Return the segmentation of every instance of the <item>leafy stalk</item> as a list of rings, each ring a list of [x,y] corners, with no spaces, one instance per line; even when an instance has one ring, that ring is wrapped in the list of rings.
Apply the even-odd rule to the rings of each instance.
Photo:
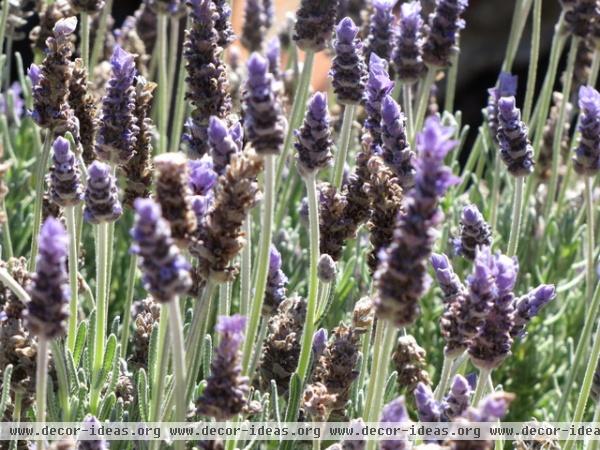
[[[75,206],[67,206],[64,211],[69,239],[69,255],[68,264],[70,291],[69,308],[69,316],[67,340],[67,347],[72,353],[74,350],[77,328],[78,304],[78,258],[76,230],[75,211]]]
[[[340,133],[340,139],[337,152],[336,153],[332,181],[333,186],[339,189],[342,183],[344,168],[347,157],[349,145],[352,133],[352,125],[356,108],[356,105],[345,105],[341,130]]]

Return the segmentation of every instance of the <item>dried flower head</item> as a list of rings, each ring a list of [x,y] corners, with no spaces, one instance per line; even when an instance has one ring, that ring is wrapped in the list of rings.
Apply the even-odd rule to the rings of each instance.
[[[418,383],[422,383],[429,386],[431,382],[426,369],[426,352],[416,341],[412,335],[407,335],[399,338],[392,359],[398,375],[398,384],[401,390],[411,393],[414,391]]]
[[[331,35],[335,24],[337,0],[301,0],[299,9],[296,14],[296,21],[293,38],[299,48],[305,51],[319,52],[325,48],[330,40]]]
[[[321,282],[326,283],[330,283],[335,280],[336,276],[336,263],[330,255],[326,254],[321,254],[318,261],[317,272],[318,277]]]

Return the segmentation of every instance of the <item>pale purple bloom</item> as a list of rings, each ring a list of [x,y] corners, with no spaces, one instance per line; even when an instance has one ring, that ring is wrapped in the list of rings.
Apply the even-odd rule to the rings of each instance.
[[[223,174],[231,159],[231,155],[240,151],[241,149],[231,133],[225,121],[215,116],[211,116],[209,123],[208,132],[208,137],[212,152],[212,157],[214,164],[214,170],[219,174]]]
[[[476,252],[478,247],[490,246],[492,242],[491,237],[491,230],[478,208],[473,203],[465,206],[462,212],[460,223],[460,235],[454,239],[454,247],[456,254],[460,255],[471,261],[474,260]]]
[[[511,335],[514,337],[524,337],[525,333],[525,328],[531,319],[536,316],[543,307],[556,297],[556,290],[554,285],[542,284],[532,290],[528,293],[515,300],[515,308],[514,325],[511,331]]]
[[[426,41],[424,45],[424,60],[428,65],[438,67],[447,67],[451,65],[451,57],[458,52],[458,37],[460,30],[465,27],[465,22],[461,17],[468,5],[468,0],[436,0],[436,5],[434,10],[429,17]]]
[[[62,207],[73,206],[79,203],[84,198],[84,190],[80,178],[80,173],[79,166],[74,153],[70,149],[69,141],[64,138],[59,136],[53,143],[53,155],[52,159],[53,163],[50,175],[50,193],[53,201]]]
[[[402,4],[398,29],[400,29],[396,37],[395,47],[392,51],[392,63],[398,79],[405,83],[414,83],[423,76],[426,70],[423,60],[423,42],[422,31],[424,22],[421,16],[421,5],[420,1],[411,1]]]
[[[380,423],[385,426],[385,423],[403,423],[410,424],[410,418],[406,409],[405,404],[404,397],[398,397],[398,398],[384,406],[381,414]],[[380,450],[401,450],[410,449],[411,446],[406,436],[400,433],[397,440],[384,440],[380,442]]]
[[[333,59],[330,74],[332,81],[332,86],[337,98],[338,102],[344,105],[355,104],[360,104],[363,98],[367,80],[367,68],[364,62],[362,43],[358,37],[359,29],[348,16],[340,21],[336,28],[336,38],[333,43],[335,55]]]
[[[420,421],[423,422],[439,422],[441,418],[441,405],[435,400],[433,392],[429,386],[421,382],[419,382],[414,392],[415,401]]]
[[[581,112],[579,124],[580,138],[573,158],[574,168],[577,173],[588,176],[595,176],[600,170],[600,93],[592,87],[588,86],[581,86],[579,90],[579,105]]]
[[[263,313],[267,316],[271,316],[277,311],[278,307],[286,297],[286,288],[288,279],[282,269],[282,261],[281,254],[274,245],[271,245],[269,263],[269,268],[267,280],[267,285],[265,291],[265,296],[263,304]]]
[[[328,332],[326,328],[321,328],[316,331],[313,338],[312,349],[315,360],[320,356],[327,345],[328,337]]]
[[[373,140],[373,146],[377,146],[381,144],[381,104],[384,98],[393,90],[394,84],[391,80],[387,71],[387,67],[386,62],[375,53],[371,53],[369,61],[369,75],[365,93],[365,108],[367,115],[364,125],[369,132]]]
[[[84,197],[85,201],[85,206],[83,216],[86,221],[94,224],[98,224],[104,222],[111,222],[116,220],[122,215],[122,207],[118,197],[118,192],[115,178],[111,173],[110,165],[95,161],[88,167],[88,177],[86,189]]]
[[[444,413],[447,419],[451,420],[464,414],[470,404],[473,393],[473,390],[470,385],[468,380],[462,375],[459,374],[454,376],[448,396],[446,396],[443,403]]]
[[[307,106],[307,110],[302,127],[294,132],[297,141],[294,146],[297,151],[296,164],[301,175],[306,175],[327,167],[332,159],[331,148],[333,144],[331,137],[331,132],[329,122],[329,115],[327,107],[327,97],[325,93],[317,92],[310,99]]]
[[[415,170],[414,165],[414,153],[411,151],[406,134],[405,125],[406,120],[397,102],[393,99],[391,95],[387,95],[383,100],[381,107],[381,114],[382,120],[381,124],[382,152],[382,157],[387,164],[396,176],[401,187],[406,191],[413,187]]]
[[[369,34],[365,42],[365,51],[366,59],[369,59],[371,54],[375,54],[389,62],[392,50],[392,43],[394,36],[394,29],[393,31],[394,21],[393,8],[397,0],[372,0],[373,11],[370,19]]]

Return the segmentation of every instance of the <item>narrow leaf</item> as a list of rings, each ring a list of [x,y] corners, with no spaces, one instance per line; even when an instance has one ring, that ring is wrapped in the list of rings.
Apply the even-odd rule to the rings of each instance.
[[[13,367],[12,365],[5,366],[2,387],[2,391],[0,395],[0,418],[4,416],[9,397]]]

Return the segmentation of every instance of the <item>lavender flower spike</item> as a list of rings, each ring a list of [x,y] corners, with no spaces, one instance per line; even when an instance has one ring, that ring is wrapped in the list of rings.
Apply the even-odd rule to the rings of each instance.
[[[136,106],[136,93],[134,83],[136,73],[134,56],[116,45],[111,58],[112,75],[108,83],[106,94],[102,101],[102,110],[96,148],[96,152],[99,158],[113,163],[126,164],[133,156],[139,129],[134,111]]]
[[[318,52],[324,49],[329,41],[334,27],[336,15],[337,0],[301,0],[299,9],[296,14],[296,21],[293,38],[299,48],[305,51],[309,51]]]
[[[486,108],[488,125],[490,129],[493,139],[497,144],[497,134],[499,125],[498,120],[498,101],[503,97],[516,96],[517,90],[518,77],[506,72],[501,72],[499,76],[497,86],[488,89],[488,104]]]
[[[336,39],[333,44],[335,53],[330,73],[333,89],[337,97],[339,103],[345,105],[352,105],[359,104],[363,98],[368,74],[364,61],[361,40],[357,37],[359,29],[348,16],[340,21],[336,28]]]
[[[579,106],[582,112],[579,125],[580,137],[573,161],[575,171],[579,174],[589,176],[595,176],[600,170],[600,93],[592,87],[586,86],[581,86],[579,93]]]
[[[433,254],[431,257],[431,262],[439,285],[444,295],[444,300],[447,302],[451,300],[465,290],[465,288],[459,277],[455,272],[448,257],[444,254]]]
[[[422,382],[419,382],[414,392],[415,401],[420,421],[423,422],[439,422],[441,417],[441,406],[435,399],[430,387]]]
[[[61,222],[50,216],[42,225],[39,237],[39,250],[36,260],[36,269],[31,283],[28,287],[28,292],[31,298],[24,315],[27,325],[31,333],[41,338],[51,339],[63,336],[66,331],[66,321],[69,315],[68,308],[70,293],[66,267],[68,251],[68,235]]]
[[[405,212],[399,217],[391,244],[380,256],[381,263],[375,275],[375,281],[379,292],[375,301],[378,317],[391,321],[397,326],[405,326],[414,322],[419,312],[419,300],[428,288],[427,262],[431,254],[437,233],[436,227],[443,221],[443,214],[438,205],[439,198],[444,195],[447,189],[459,181],[444,164],[444,157],[456,146],[456,142],[450,139],[453,133],[452,128],[441,127],[439,118],[431,117],[426,120],[424,131],[417,136],[417,151],[415,185],[409,192],[406,198]]]
[[[313,173],[328,166],[332,158],[331,151],[332,144],[326,94],[317,91],[308,102],[308,106],[303,125],[300,129],[295,131],[295,135],[297,139],[295,146],[298,153],[296,160],[298,169],[301,175],[305,176],[310,173]]]
[[[394,84],[390,79],[389,75],[386,68],[386,62],[376,54],[372,53],[369,60],[369,76],[365,96],[365,108],[367,115],[364,125],[369,132],[372,138],[372,146],[380,145],[382,141],[381,136],[381,104],[384,98],[392,91]]]
[[[241,151],[241,150],[224,121],[215,116],[211,116],[209,123],[208,132],[208,137],[212,152],[213,161],[214,165],[214,169],[218,174],[222,174],[229,163],[232,154]]]
[[[534,163],[533,158],[533,149],[528,137],[528,129],[525,124],[521,121],[520,111],[515,105],[515,97],[503,97],[498,101],[499,121],[499,126],[497,136],[501,153],[501,157],[508,169],[509,173],[516,177],[529,175],[533,170]]]
[[[250,52],[255,52],[260,51],[263,44],[264,37],[267,31],[265,25],[265,15],[262,6],[262,0],[246,0],[244,7],[244,21],[242,30],[241,41],[242,45]]]
[[[246,404],[249,390],[248,377],[241,375],[240,353],[239,349],[244,337],[243,331],[246,323],[246,318],[237,314],[230,317],[222,316],[218,318],[216,329],[221,336],[221,341],[211,364],[211,374],[207,381],[207,385],[202,395],[196,402],[198,414],[207,415],[223,421],[228,419],[240,413]]]
[[[383,407],[380,422],[382,423],[410,423],[410,418],[406,409],[404,397],[399,397]],[[380,450],[401,450],[410,449],[411,445],[406,436],[401,434],[398,440],[386,440],[380,442]]]
[[[387,95],[383,100],[381,105],[382,157],[386,163],[394,173],[398,180],[398,182],[405,192],[409,190],[414,184],[414,154],[411,150],[407,138],[405,128],[405,118],[401,111],[399,106],[391,95]]]
[[[454,244],[456,254],[461,255],[467,259],[473,261],[478,247],[490,246],[492,241],[491,236],[491,231],[490,227],[485,221],[484,217],[475,205],[470,204],[464,207],[461,217],[460,224],[460,236],[455,239]]]
[[[271,245],[267,283],[263,305],[263,314],[268,317],[272,316],[277,310],[282,301],[286,299],[286,286],[288,281],[287,277],[281,268],[282,262],[281,255],[275,246]]]
[[[248,73],[248,78],[244,100],[245,117],[244,122],[247,138],[258,154],[277,154],[281,152],[285,135],[285,121],[280,100],[274,88],[274,78],[268,71],[268,61],[257,53],[253,53],[247,63]]]
[[[515,309],[514,324],[510,334],[514,337],[523,337],[525,334],[524,328],[534,316],[536,316],[543,307],[556,297],[556,293],[555,286],[543,284],[537,287],[525,295],[516,300],[514,307]]]
[[[269,71],[273,76],[275,80],[279,80],[281,77],[281,60],[280,62],[281,54],[281,46],[280,41],[278,37],[274,37],[269,40],[266,47],[265,54],[269,64]]]
[[[135,223],[131,233],[134,243],[130,251],[140,257],[139,266],[143,274],[142,279],[145,288],[155,300],[165,303],[173,300],[176,296],[187,292],[191,285],[191,280],[189,270],[190,266],[180,253],[173,241],[168,223],[162,218],[160,207],[154,200],[140,198],[135,201],[134,206],[136,213]]]
[[[392,43],[394,35],[393,29],[394,21],[393,8],[396,3],[396,0],[372,0],[373,11],[370,22],[369,33],[365,43],[365,53],[367,60],[373,52],[388,62],[390,59],[392,48]]]
[[[74,154],[70,149],[69,141],[62,137],[58,137],[54,142],[53,147],[53,163],[50,175],[50,193],[53,201],[60,206],[64,207],[77,205],[84,197],[83,185],[81,184],[79,167]]]
[[[395,47],[392,52],[392,66],[399,80],[403,83],[414,83],[420,79],[424,74],[426,69],[423,59],[423,39],[422,35],[423,23],[421,16],[421,4],[419,0],[407,2],[402,4],[399,24],[399,31],[396,37]]]
[[[84,219],[88,222],[95,224],[115,221],[122,215],[122,207],[119,201],[118,196],[117,187],[109,165],[95,161],[88,167],[88,177],[87,186],[84,197],[85,202],[84,215]]]
[[[438,67],[447,67],[451,65],[451,57],[459,51],[457,44],[458,35],[460,30],[465,27],[465,23],[461,16],[468,5],[468,0],[436,0],[436,5],[434,11],[430,14],[428,24],[426,41],[423,48],[424,53],[423,58],[429,66]]]
[[[78,450],[107,450],[109,449],[108,445],[106,441],[102,439],[98,440],[89,440],[78,440]],[[83,422],[87,429],[90,434],[97,434],[99,428],[102,424],[95,416],[87,415]]]
[[[203,221],[213,202],[214,198],[214,194],[212,189],[215,185],[219,176],[213,169],[213,165],[212,158],[208,155],[204,155],[201,159],[188,161],[189,174],[188,179],[192,195],[190,200],[192,209],[196,215],[197,225]]]
[[[444,400],[443,405],[445,417],[450,420],[460,416],[466,411],[470,404],[473,391],[467,379],[458,373],[453,379],[449,395]]]

